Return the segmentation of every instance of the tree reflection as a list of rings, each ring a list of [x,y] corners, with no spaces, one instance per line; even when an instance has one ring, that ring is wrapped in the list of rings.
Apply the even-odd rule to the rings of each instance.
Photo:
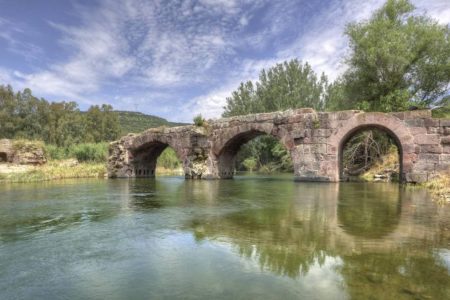
[[[338,208],[338,220],[340,225],[344,231],[352,235],[367,238],[381,238],[394,231],[399,223],[401,210],[400,191],[400,187],[396,189],[388,185],[380,185],[356,183],[356,184],[342,184],[339,191]]]
[[[219,217],[201,218],[193,219],[188,226],[193,232],[197,240],[209,239],[225,241],[234,245],[238,253],[243,257],[257,261],[262,269],[267,269],[274,273],[295,278],[301,275],[306,275],[313,264],[323,265],[327,256],[334,256],[334,250],[331,246],[329,229],[334,213],[334,205],[328,205],[332,195],[335,191],[334,186],[316,185],[301,186],[290,182],[284,190],[291,197],[285,198],[281,194],[274,207],[250,208],[227,214]],[[257,199],[265,190],[257,190],[248,189],[241,195],[243,199]]]

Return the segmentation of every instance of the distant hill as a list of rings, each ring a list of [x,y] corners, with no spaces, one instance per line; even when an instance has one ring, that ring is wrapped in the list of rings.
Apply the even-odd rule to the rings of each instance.
[[[187,125],[187,123],[179,123],[167,121],[166,119],[158,117],[151,115],[144,114],[139,112],[123,111],[115,111],[118,115],[121,128],[123,134],[134,133],[138,133],[143,131],[147,129],[162,126],[172,127],[177,126]]]

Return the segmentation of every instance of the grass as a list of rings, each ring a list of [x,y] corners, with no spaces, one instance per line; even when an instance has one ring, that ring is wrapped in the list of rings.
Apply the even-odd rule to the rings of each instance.
[[[46,164],[41,166],[34,166],[23,172],[6,173],[0,174],[0,182],[31,182],[46,181],[58,179],[81,178],[104,178],[107,171],[104,163],[72,163],[69,161],[51,161]]]
[[[370,169],[363,173],[360,177],[365,181],[372,181],[376,178],[375,175],[389,175],[390,174],[395,175],[390,178],[392,180],[398,179],[399,167],[399,158],[396,146],[390,148],[389,152],[381,158],[379,162],[375,163]],[[397,175],[397,178],[394,176]]]
[[[424,183],[422,185],[428,189],[435,200],[440,204],[450,203],[450,169],[437,175],[435,178]]]

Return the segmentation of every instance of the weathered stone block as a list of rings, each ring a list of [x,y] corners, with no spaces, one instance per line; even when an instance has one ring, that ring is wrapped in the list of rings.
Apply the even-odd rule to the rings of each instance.
[[[442,154],[441,153],[439,162],[442,164],[442,163],[449,164],[450,164],[450,154]]]
[[[431,153],[435,154],[438,153],[438,154],[442,153],[443,149],[443,147],[442,146],[438,144],[439,145],[420,145],[420,153]]]
[[[440,140],[440,135],[436,134],[417,134],[419,135],[415,135],[414,138],[416,143],[421,145],[428,144],[439,144]]]
[[[450,136],[445,136],[441,138],[441,144],[446,145],[450,144]]]
[[[431,110],[416,110],[414,111],[407,111],[403,112],[405,121],[406,120],[409,119],[417,119],[421,118],[422,119],[429,118],[433,117],[431,115]]]
[[[450,119],[440,119],[440,126],[443,127],[450,127]]]
[[[440,121],[439,119],[427,118],[428,119],[424,119],[424,123],[425,127],[440,127]]]
[[[440,134],[442,129],[442,127],[427,127],[427,133],[430,134]]]
[[[331,129],[315,129],[313,130],[312,131],[312,136],[323,137],[327,137],[331,135]]]
[[[428,180],[428,175],[425,171],[425,173],[418,173],[414,172],[416,173],[406,173],[405,176],[407,178],[405,178],[407,182],[416,183],[420,183],[424,182]]]
[[[411,134],[414,136],[419,135],[426,134],[428,133],[427,128],[423,127],[412,127],[409,129]]]
[[[441,153],[450,154],[450,145],[444,145],[443,148],[443,152]]]
[[[405,120],[405,122],[408,126],[413,127],[425,127],[425,121],[422,119],[409,119]]]

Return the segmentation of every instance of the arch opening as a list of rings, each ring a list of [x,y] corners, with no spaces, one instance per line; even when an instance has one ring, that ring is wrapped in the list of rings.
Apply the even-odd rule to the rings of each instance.
[[[219,177],[224,179],[233,177],[236,172],[251,172],[270,173],[286,171],[293,171],[293,165],[290,153],[281,143],[277,138],[262,131],[255,130],[251,130],[236,135],[225,144],[218,156],[218,173]]]
[[[133,160],[133,166],[134,170],[131,171],[131,175],[135,177],[150,178],[162,175],[182,175],[182,164],[175,150],[166,143],[155,141],[156,142],[151,142],[141,146],[133,151],[132,150]]]
[[[0,152],[0,163],[4,163],[8,161],[7,153],[5,152]]]
[[[338,158],[339,172],[339,177],[341,181],[354,181],[364,180],[387,181],[392,181],[403,182],[403,152],[402,145],[398,137],[390,129],[380,125],[361,125],[348,132],[342,139],[339,145],[339,154]]]

